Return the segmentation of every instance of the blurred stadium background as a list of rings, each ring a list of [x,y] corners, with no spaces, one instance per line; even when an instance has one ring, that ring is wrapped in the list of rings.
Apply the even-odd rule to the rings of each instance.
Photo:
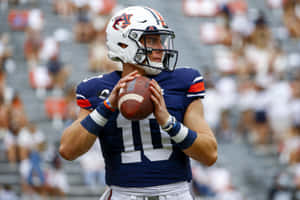
[[[207,168],[193,162],[193,183],[191,188],[199,199],[224,200],[300,200],[300,42],[300,0],[150,0],[0,0],[0,181],[0,200],[25,199],[72,199],[97,200],[105,188],[103,181],[103,162],[99,155],[99,148],[96,144],[88,154],[73,162],[62,160],[57,153],[62,130],[76,117],[76,107],[74,87],[83,79],[116,69],[121,66],[106,59],[105,37],[104,30],[106,22],[113,13],[123,7],[134,5],[149,6],[159,11],[176,34],[175,46],[179,51],[179,58],[177,66],[188,66],[199,69],[205,78],[207,97],[204,101],[206,118],[215,131],[219,145],[219,159],[213,167]]]

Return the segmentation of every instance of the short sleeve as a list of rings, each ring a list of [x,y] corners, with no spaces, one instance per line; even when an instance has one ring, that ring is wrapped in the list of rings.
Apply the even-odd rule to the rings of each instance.
[[[76,89],[76,101],[78,106],[85,109],[90,110],[92,110],[96,108],[97,106],[101,101],[102,100],[98,97],[97,90],[101,84],[101,81],[99,81],[99,77],[96,77],[91,79],[82,81],[83,82],[79,83]]]
[[[190,84],[188,88],[187,95],[188,98],[204,98],[205,96],[205,89],[204,80],[202,76],[198,71],[193,69],[190,75],[192,77],[188,80],[190,80]]]

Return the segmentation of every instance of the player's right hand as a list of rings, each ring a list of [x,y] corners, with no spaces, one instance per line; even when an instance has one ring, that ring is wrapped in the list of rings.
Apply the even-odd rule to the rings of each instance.
[[[134,71],[125,76],[120,79],[113,89],[108,98],[108,100],[110,103],[112,107],[116,109],[118,106],[118,100],[120,89],[125,87],[127,82],[128,82],[134,79],[140,75],[137,70]]]

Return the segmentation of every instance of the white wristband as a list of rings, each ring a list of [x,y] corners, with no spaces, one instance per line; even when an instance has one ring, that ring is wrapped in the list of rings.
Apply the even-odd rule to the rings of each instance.
[[[94,122],[98,124],[100,126],[104,127],[108,120],[104,117],[95,109],[95,110],[90,113],[90,116]]]

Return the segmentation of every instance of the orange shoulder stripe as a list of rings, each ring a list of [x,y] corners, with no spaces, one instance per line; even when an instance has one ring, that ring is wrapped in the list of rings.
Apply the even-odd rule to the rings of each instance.
[[[199,82],[192,85],[191,86],[188,91],[188,92],[192,93],[204,91],[205,89],[204,82],[202,81],[203,82]]]
[[[87,107],[91,106],[91,104],[88,99],[77,99],[77,104],[81,107]]]

